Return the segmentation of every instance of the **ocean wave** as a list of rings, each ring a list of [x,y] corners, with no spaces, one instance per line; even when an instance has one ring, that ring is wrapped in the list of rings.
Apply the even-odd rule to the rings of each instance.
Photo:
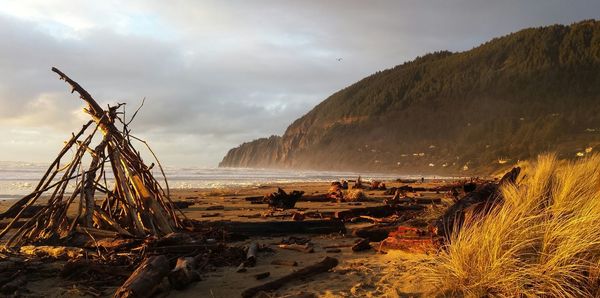
[[[182,188],[186,189],[193,188],[220,188],[236,186],[254,186],[269,183],[314,182],[327,182],[342,179],[354,179],[360,175],[366,180],[390,180],[400,178],[407,178],[412,179],[422,177],[414,175],[406,175],[367,173],[323,171],[270,169],[228,168],[205,168],[187,167],[183,168],[167,167],[165,173],[171,189]],[[42,177],[48,166],[48,164],[20,162],[0,162],[0,199],[29,193],[35,189],[38,180]],[[153,169],[153,173],[160,183],[164,184],[162,175],[158,169]],[[112,177],[110,171],[106,176]]]

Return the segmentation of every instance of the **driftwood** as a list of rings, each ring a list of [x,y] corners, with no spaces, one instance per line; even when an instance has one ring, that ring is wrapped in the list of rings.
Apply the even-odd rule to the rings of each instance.
[[[424,209],[424,207],[419,205],[403,206],[394,206],[384,205],[382,206],[366,207],[350,209],[336,212],[335,217],[336,218],[343,221],[356,217],[363,215],[367,215],[375,217],[383,217],[388,216],[397,212],[410,211],[420,211]]]
[[[10,225],[11,225],[12,228],[17,229],[22,227],[26,222],[22,220],[21,221],[13,222],[0,222],[0,229],[4,229]]]
[[[442,201],[441,198],[420,198],[416,197],[418,198],[412,198],[415,203],[418,204],[424,205],[433,204],[441,204]]]
[[[186,209],[190,206],[195,204],[195,202],[185,201],[174,201],[171,203],[175,208],[182,209]]]
[[[86,251],[84,249],[76,247],[54,246],[37,246],[30,245],[26,246],[21,246],[19,249],[19,253],[26,256],[47,257],[57,259],[76,259],[85,256]]]
[[[125,282],[116,292],[114,296],[115,298],[138,297],[150,297],[156,290],[160,284],[162,279],[169,273],[169,260],[163,255],[151,257],[144,260]]]
[[[136,139],[147,146],[151,154],[156,158],[147,143],[131,134],[128,125],[136,115],[127,120],[122,105],[102,107],[78,84],[57,69],[53,69],[88,106],[83,110],[92,117],[77,133],[72,134],[39,181],[33,192],[16,201],[2,216],[0,243],[7,245],[0,254],[0,285],[6,293],[18,289],[35,270],[44,269],[40,274],[47,275],[50,268],[42,265],[48,259],[69,259],[61,272],[62,277],[74,282],[85,280],[85,286],[77,285],[95,296],[101,294],[92,287],[112,287],[121,285],[114,297],[151,297],[168,274],[172,288],[183,288],[198,277],[196,271],[202,270],[207,266],[233,266],[244,260],[242,249],[224,245],[221,239],[230,236],[222,228],[206,225],[193,229],[178,207],[185,207],[171,202],[167,180],[160,184],[153,176],[154,163],[147,165],[131,142]],[[12,255],[24,256],[26,261],[12,261]],[[162,173],[160,161],[155,160]],[[174,233],[185,229],[190,232]],[[128,278],[122,286],[123,277]],[[42,203],[42,197],[48,199]]]
[[[278,187],[277,191],[271,194],[267,195],[264,199],[268,204],[270,208],[285,209],[289,209],[293,208],[298,200],[305,193],[302,191],[293,191],[288,194],[282,189]]]
[[[370,244],[368,239],[360,239],[352,246],[352,250],[356,252],[367,250],[371,249],[372,248]]]
[[[477,186],[477,184],[473,182],[469,182],[464,184],[463,185],[463,190],[465,193],[469,193],[476,190]]]
[[[396,226],[386,226],[375,225],[356,229],[353,231],[353,235],[358,237],[367,239],[372,242],[379,242],[387,238],[390,232],[396,230]]]
[[[253,297],[253,296],[262,291],[272,291],[277,289],[289,282],[303,278],[310,277],[315,275],[319,273],[326,272],[338,265],[338,260],[334,258],[329,257],[325,257],[323,260],[317,263],[303,268],[299,270],[266,283],[252,288],[247,289],[242,292],[241,296],[245,298]]]
[[[44,206],[38,205],[34,205],[28,206],[21,212],[22,208],[18,205],[17,204],[15,208],[10,208],[5,212],[0,214],[0,219],[10,218],[14,218],[17,214],[21,213],[20,217],[22,218],[30,218],[34,216],[34,215],[44,208]]]
[[[465,219],[467,212],[472,211],[474,216],[485,215],[495,206],[502,203],[503,199],[499,192],[499,188],[503,185],[515,182],[521,170],[519,167],[516,167],[504,175],[498,183],[490,182],[479,186],[474,190],[468,193],[449,208],[437,221],[435,225],[436,234],[449,241],[452,233],[460,230]]]
[[[71,92],[77,92],[88,107],[83,110],[93,118],[77,134],[73,134],[50,165],[33,192],[19,200],[1,216],[13,218],[0,232],[0,240],[5,240],[5,246],[16,247],[34,243],[55,243],[59,240],[66,241],[75,234],[82,234],[89,238],[123,236],[127,237],[162,236],[184,227],[170,200],[168,186],[166,192],[153,176],[150,168],[143,161],[140,154],[131,143],[131,139],[139,140],[147,146],[146,142],[137,138],[129,133],[128,123],[124,119],[123,112],[119,111],[121,104],[103,109],[86,90],[58,69],[52,68],[55,73],[71,87]],[[105,165],[109,165],[114,175],[114,183],[108,185]],[[48,196],[48,203],[40,207],[33,207],[42,195]],[[70,208],[78,211],[75,217],[67,217],[67,213]],[[31,218],[22,223],[32,208],[37,208]],[[102,137],[98,144],[92,145],[99,130]],[[71,160],[65,160],[68,152],[74,152]],[[102,203],[96,201],[97,194],[102,194]],[[21,224],[15,232],[8,234],[10,230]],[[65,192],[70,188],[74,189],[72,193]],[[117,123],[122,123],[123,127],[117,128]],[[85,160],[90,160],[88,165],[83,164]],[[157,161],[162,173],[162,165]]]
[[[236,272],[245,272],[247,271],[246,267],[253,267],[256,265],[257,257],[257,253],[259,248],[258,243],[254,242],[248,246],[246,253],[246,257],[244,261],[240,264],[236,270]]]
[[[192,221],[195,226],[202,227],[211,227],[220,228],[235,234],[239,234],[249,236],[265,236],[289,234],[319,234],[342,233],[346,232],[343,222],[336,220],[306,220],[304,221],[278,221],[256,222],[240,222],[226,221],[200,222]]]
[[[396,187],[391,187],[387,189],[384,193],[384,194],[389,195],[394,195],[396,191],[411,192],[419,192],[432,191],[436,191],[436,189],[430,189],[423,187],[415,187],[407,185],[402,185],[404,186]]]
[[[279,244],[278,247],[282,249],[291,250],[307,253],[312,253],[314,252],[314,248],[309,244],[308,243],[304,245],[296,244]]]
[[[254,242],[249,245],[246,256],[246,260],[244,261],[244,265],[247,267],[251,267],[255,266],[257,259],[258,244],[255,242]]]
[[[348,244],[332,244],[334,245],[323,246],[324,249],[336,248],[340,248],[351,247],[354,245],[352,244],[346,243]]]
[[[262,201],[264,197],[265,196],[249,196],[244,198],[245,200],[251,202],[258,201]]]
[[[222,205],[213,205],[215,206],[210,206],[205,209],[206,210],[208,211],[213,210],[223,210],[226,208]]]
[[[200,274],[195,270],[197,265],[196,264],[197,260],[193,257],[179,257],[176,263],[175,268],[168,273],[168,278],[169,282],[173,288],[177,290],[181,290],[187,287],[192,282],[200,280]]]
[[[335,201],[330,198],[327,194],[314,194],[310,195],[303,195],[297,199],[297,202],[330,202]],[[268,203],[264,201],[265,197],[263,196],[249,196],[244,198],[244,200],[255,204],[266,204]]]
[[[298,266],[298,263],[296,261],[288,260],[274,260],[270,263],[273,265],[291,266]]]
[[[270,276],[270,272],[266,271],[268,272],[264,272],[256,274],[254,276],[256,280],[261,280],[266,278]]]

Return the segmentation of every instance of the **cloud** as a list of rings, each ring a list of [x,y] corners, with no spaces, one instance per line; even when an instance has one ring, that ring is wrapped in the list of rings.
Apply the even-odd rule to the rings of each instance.
[[[600,5],[597,1],[576,1],[568,3],[556,0],[510,1],[412,1],[168,1],[27,1],[0,1],[0,130],[4,135],[0,148],[0,160],[45,161],[60,148],[62,140],[86,120],[81,110],[82,103],[49,69],[55,65],[79,82],[102,104],[126,102],[129,116],[145,96],[146,102],[132,129],[151,143],[165,164],[215,166],[230,147],[255,138],[283,133],[287,125],[334,92],[378,70],[391,67],[431,51],[446,49],[457,51],[471,48],[491,38],[509,33],[525,27],[574,22],[581,19],[598,17]]]

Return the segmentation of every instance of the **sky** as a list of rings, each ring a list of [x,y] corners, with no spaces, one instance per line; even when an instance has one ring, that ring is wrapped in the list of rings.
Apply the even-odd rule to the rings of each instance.
[[[470,49],[490,39],[526,28],[562,23],[568,24],[585,19],[600,18],[600,0],[502,0],[293,1],[196,1],[174,0],[168,1],[136,0],[124,1],[0,0],[0,161],[50,162],[65,142],[89,117],[82,112],[84,105],[49,68],[55,66],[80,83],[103,106],[120,102],[126,103],[126,115],[131,115],[145,97],[143,107],[131,126],[133,134],[147,140],[164,164],[171,166],[215,167],[230,148],[257,138],[283,134],[288,125],[333,93],[377,71],[389,68],[430,52],[441,50],[462,51]]]

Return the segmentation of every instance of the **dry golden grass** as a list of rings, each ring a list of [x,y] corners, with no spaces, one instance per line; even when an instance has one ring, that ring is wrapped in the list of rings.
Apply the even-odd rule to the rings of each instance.
[[[523,180],[516,185],[506,185],[501,190],[505,202],[486,217],[467,221],[460,232],[452,236],[451,245],[434,257],[434,261],[421,268],[423,280],[433,286],[437,292],[450,296],[479,297],[486,296],[511,297],[598,297],[600,266],[600,154],[573,162],[558,162],[554,156],[546,155],[529,164],[522,175]]]

